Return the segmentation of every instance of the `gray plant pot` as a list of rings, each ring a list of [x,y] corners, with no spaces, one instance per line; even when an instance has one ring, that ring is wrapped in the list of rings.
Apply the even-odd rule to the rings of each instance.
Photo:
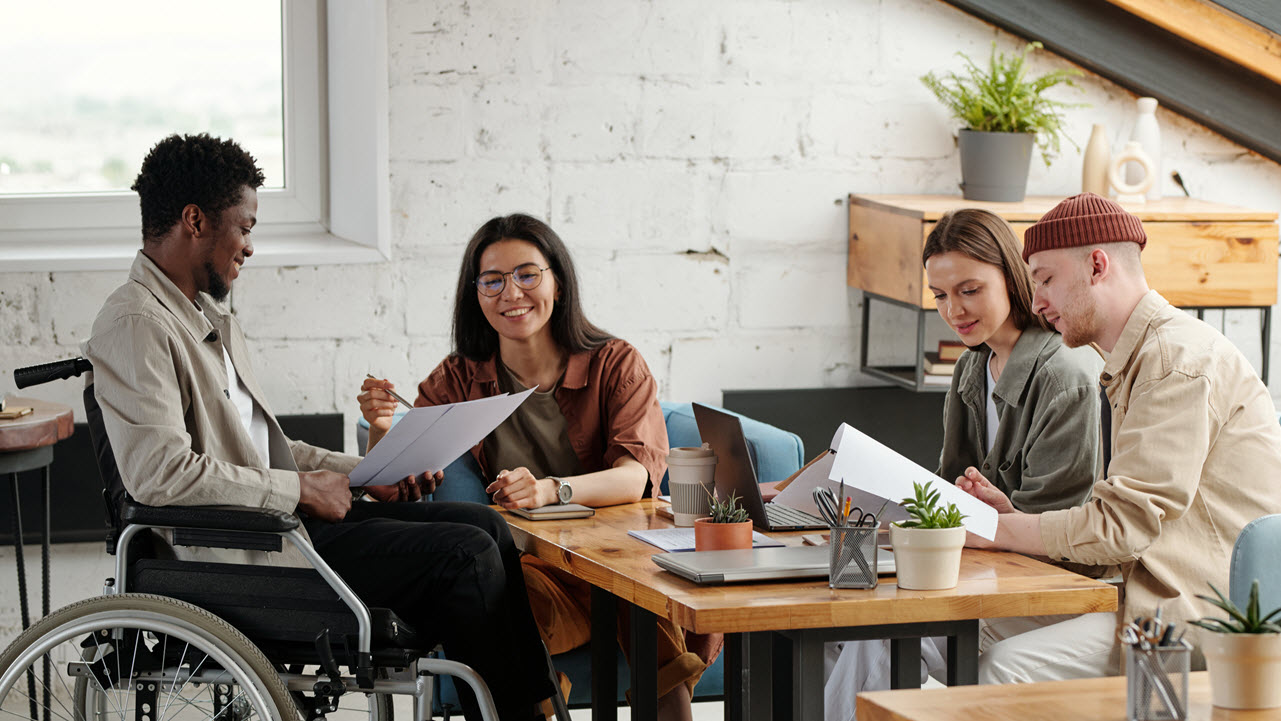
[[[1018,202],[1024,200],[1035,136],[1029,133],[983,132],[964,129],[959,131],[959,145],[962,169],[962,185],[963,197],[968,200]]]

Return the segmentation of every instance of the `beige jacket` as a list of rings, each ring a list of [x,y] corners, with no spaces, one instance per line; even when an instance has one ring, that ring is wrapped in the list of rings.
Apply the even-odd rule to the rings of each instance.
[[[1181,623],[1216,611],[1194,596],[1209,593],[1208,581],[1226,593],[1231,550],[1243,525],[1260,516],[1281,512],[1281,427],[1268,392],[1245,357],[1219,332],[1175,308],[1153,290],[1135,307],[1100,377],[1112,407],[1112,457],[1104,479],[1094,485],[1092,497],[1081,507],[1042,514],[1041,535],[1050,557],[1090,564],[1120,564],[1124,581],[1121,620],[1152,613],[1160,604],[1164,619]]]
[[[126,283],[110,295],[94,322],[90,338],[81,349],[95,367],[90,378],[126,489],[140,503],[157,506],[226,505],[295,512],[299,495],[298,470],[328,469],[348,474],[360,459],[290,440],[282,432],[253,373],[241,327],[225,309],[205,294],[198,295],[198,309],[148,257],[138,252]],[[224,343],[239,377],[263,411],[268,424],[270,457],[264,466],[226,390],[229,386],[223,355]],[[307,565],[286,540],[283,553],[179,547],[174,554],[183,559],[280,565]]]

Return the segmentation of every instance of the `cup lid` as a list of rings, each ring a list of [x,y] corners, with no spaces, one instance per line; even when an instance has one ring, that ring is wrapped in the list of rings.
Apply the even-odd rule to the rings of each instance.
[[[675,447],[669,449],[668,458],[669,462],[674,460],[683,462],[715,460],[715,454],[707,443],[703,443],[701,447]]]

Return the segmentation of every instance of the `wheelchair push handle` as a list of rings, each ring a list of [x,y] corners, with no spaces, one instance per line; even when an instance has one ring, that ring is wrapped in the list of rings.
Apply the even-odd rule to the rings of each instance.
[[[45,364],[15,369],[14,374],[15,384],[19,389],[52,381],[66,379],[92,370],[92,363],[84,357],[78,357]]]

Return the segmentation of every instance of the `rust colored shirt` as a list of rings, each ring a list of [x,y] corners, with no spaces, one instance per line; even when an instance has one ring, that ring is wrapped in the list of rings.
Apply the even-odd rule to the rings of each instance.
[[[596,349],[570,355],[563,379],[553,393],[568,424],[569,440],[586,473],[609,469],[621,457],[629,455],[645,466],[652,484],[660,480],[665,472],[668,442],[663,414],[657,398],[657,383],[637,349],[621,339],[612,339]],[[489,397],[499,393],[496,357],[478,362],[453,354],[446,358],[420,384],[415,406],[430,406]],[[496,471],[486,467],[480,443],[470,450],[487,477]]]

